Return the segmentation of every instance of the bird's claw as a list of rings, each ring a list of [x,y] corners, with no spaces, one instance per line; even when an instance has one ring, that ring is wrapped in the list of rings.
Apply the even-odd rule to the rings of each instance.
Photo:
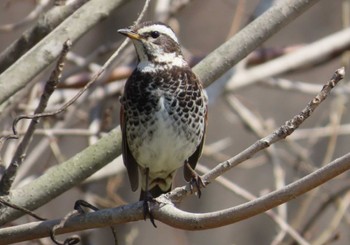
[[[150,206],[150,202],[154,201],[152,196],[148,191],[143,201],[143,210],[144,220],[148,219],[147,218],[147,216],[150,220],[152,224],[155,228],[157,228],[154,218],[151,212]]]
[[[197,174],[194,176],[193,176],[190,182],[190,188],[192,193],[195,192],[197,193],[199,199],[201,196],[201,188],[204,188],[206,186],[207,182],[203,181],[203,179]]]

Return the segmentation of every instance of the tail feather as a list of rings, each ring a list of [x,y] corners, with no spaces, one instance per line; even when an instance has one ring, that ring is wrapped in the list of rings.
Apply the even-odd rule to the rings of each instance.
[[[141,189],[140,198],[139,200],[141,201],[146,199],[149,195],[149,194],[154,198],[155,198],[161,195],[171,191],[171,187],[173,186],[170,186],[168,190],[164,191],[160,188],[159,187],[157,184],[156,186],[149,190],[147,195],[147,192],[145,190]]]

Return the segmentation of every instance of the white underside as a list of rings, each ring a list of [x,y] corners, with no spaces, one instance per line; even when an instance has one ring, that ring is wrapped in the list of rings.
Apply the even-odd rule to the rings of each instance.
[[[139,153],[136,161],[144,168],[149,168],[150,174],[159,178],[168,176],[170,172],[175,170],[183,165],[185,160],[191,156],[196,149],[196,144],[184,140],[185,136],[174,130],[173,125],[166,110],[165,110],[163,106],[161,110],[156,113],[156,118],[158,118],[152,128],[153,132],[153,136],[151,140],[144,140],[138,149]],[[161,98],[159,103],[163,104],[163,99]]]

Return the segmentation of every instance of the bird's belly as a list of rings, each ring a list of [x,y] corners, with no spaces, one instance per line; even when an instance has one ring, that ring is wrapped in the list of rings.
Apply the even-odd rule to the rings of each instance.
[[[185,160],[193,154],[198,144],[198,136],[188,128],[189,127],[180,121],[174,120],[163,112],[159,112],[154,115],[153,119],[139,131],[134,142],[139,142],[132,147],[131,151],[139,165],[144,168],[149,168],[150,173],[156,173],[158,177],[165,176],[165,177],[171,172],[182,166]]]

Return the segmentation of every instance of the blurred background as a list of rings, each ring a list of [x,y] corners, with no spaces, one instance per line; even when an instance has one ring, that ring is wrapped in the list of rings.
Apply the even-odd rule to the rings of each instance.
[[[333,73],[337,69],[342,66],[348,67],[349,61],[347,49],[332,53],[323,60],[316,60],[310,63],[252,84],[229,91],[226,86],[240,72],[245,72],[270,60],[300,50],[310,44],[348,27],[350,0],[321,0],[306,12],[278,32],[241,63],[207,88],[210,102],[206,145],[200,164],[210,169],[219,163],[235,155],[262,137],[267,135],[301,111]],[[347,102],[348,92],[331,95],[290,139],[276,144],[267,151],[261,153],[224,174],[224,177],[255,196],[259,196],[296,180],[349,151],[349,135]],[[110,90],[71,107],[64,115],[42,120],[30,146],[23,168],[17,177],[14,188],[25,184],[40,175],[48,168],[70,158],[119,124],[119,101],[121,86],[136,64],[134,49],[130,44],[116,62],[115,68],[100,84]],[[189,61],[194,65],[200,60],[269,8],[273,1],[265,0],[223,0],[211,1],[194,0],[171,2],[182,5],[166,19],[177,33]],[[350,244],[349,226],[350,219],[348,189],[350,182],[345,174],[319,188],[274,210],[309,241],[315,244]],[[297,244],[265,213],[238,223],[214,229],[201,231],[187,231],[179,230],[157,222],[157,230],[148,222],[141,221],[118,226],[118,239],[120,244],[286,244]],[[129,0],[105,20],[97,25],[75,44],[63,75],[62,84],[55,93],[47,110],[57,108],[79,90],[94,71],[94,64],[101,66],[124,39],[116,30],[132,25],[141,10],[145,1]],[[106,170],[53,200],[35,212],[48,219],[60,218],[72,210],[76,199],[84,199],[102,208],[112,207],[137,201],[140,194],[131,190],[120,159],[106,166]],[[38,5],[40,1],[28,0],[4,1],[0,2],[0,26],[9,28],[0,32],[0,51],[4,50],[26,30],[36,23],[36,18],[14,26],[7,25],[22,22]],[[196,213],[209,212],[235,206],[248,201],[233,190],[215,182],[206,187],[200,200],[194,195],[185,199],[179,208]],[[39,76],[26,97],[1,120],[2,135],[9,132],[12,120],[20,114],[32,112],[43,85],[50,72],[50,67]],[[113,238],[109,228],[81,232],[82,244],[113,244]],[[144,19],[154,20],[163,18],[159,9],[162,1],[152,1]],[[1,156],[3,164],[9,163],[18,142],[12,141],[2,149]],[[181,186],[185,184],[180,170],[173,186]],[[85,59],[89,65],[80,68],[77,64],[78,57]],[[23,217],[12,224],[26,223],[34,219]],[[24,243],[53,244],[48,238],[43,240]],[[348,91],[348,76],[341,85],[344,91]],[[280,88],[282,79],[293,88]],[[19,131],[25,131],[28,122],[21,122]],[[242,110],[250,113],[249,119],[244,119]],[[52,6],[50,2],[42,12],[48,11]]]

